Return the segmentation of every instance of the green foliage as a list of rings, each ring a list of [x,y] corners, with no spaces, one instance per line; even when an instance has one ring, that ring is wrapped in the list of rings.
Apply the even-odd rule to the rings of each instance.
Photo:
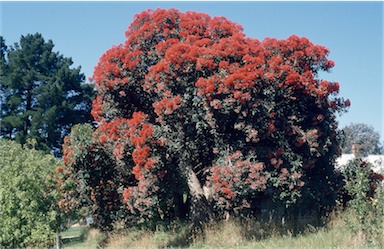
[[[372,245],[384,247],[384,242],[383,238],[384,230],[384,191],[382,183],[383,176],[375,173],[371,170],[372,165],[363,161],[359,158],[349,162],[345,169],[345,188],[352,199],[348,203],[350,210],[358,222],[348,221],[351,228],[354,232],[362,232],[367,242]]]
[[[36,246],[45,246],[52,245],[54,238],[55,230],[58,226],[56,218],[57,214],[56,208],[57,202],[54,192],[51,192],[49,174],[53,173],[57,162],[52,155],[46,155],[32,148],[26,148],[34,146],[35,143],[25,144],[24,148],[16,142],[3,139],[0,139],[0,246],[13,248],[17,247]]]
[[[47,152],[52,151],[57,155],[61,155],[61,146],[64,136],[69,133],[71,126],[78,123],[91,122],[90,116],[91,100],[94,94],[92,85],[84,83],[85,77],[80,71],[80,67],[72,68],[72,59],[64,57],[57,52],[53,52],[54,44],[50,39],[47,43],[40,34],[21,36],[20,42],[8,48],[5,45],[4,40],[1,36],[1,76],[0,101],[1,109],[0,116],[1,124],[0,136],[15,140],[24,145],[29,137],[37,141],[36,148],[41,149]]]

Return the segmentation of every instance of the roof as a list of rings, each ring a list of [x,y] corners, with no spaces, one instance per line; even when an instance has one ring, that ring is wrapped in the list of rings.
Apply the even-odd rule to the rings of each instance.
[[[367,162],[371,163],[373,166],[372,170],[373,169],[376,172],[380,173],[384,172],[384,155],[368,155],[367,157],[363,157],[362,159]],[[338,169],[342,169],[349,161],[354,159],[356,157],[352,154],[343,154],[338,158],[336,160],[336,168]]]

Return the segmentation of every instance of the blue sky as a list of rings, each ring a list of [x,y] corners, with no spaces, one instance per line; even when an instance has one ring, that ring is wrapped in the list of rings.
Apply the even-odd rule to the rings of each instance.
[[[51,39],[55,45],[55,50],[67,57],[72,57],[75,66],[82,66],[82,71],[88,77],[92,76],[93,69],[101,55],[108,49],[125,41],[124,33],[131,22],[135,14],[147,9],[166,8],[176,8],[182,11],[192,10],[206,13],[212,16],[224,16],[230,20],[242,25],[247,36],[261,40],[267,37],[272,37],[283,40],[293,34],[306,37],[314,43],[328,47],[331,52],[329,58],[335,61],[336,65],[330,74],[320,74],[322,78],[339,82],[341,86],[340,96],[351,99],[352,104],[350,111],[339,118],[341,128],[350,123],[362,122],[371,125],[382,135],[384,134],[383,100],[383,17],[384,11],[383,2],[215,2],[74,2],[0,2],[1,27],[0,32],[8,45],[18,42],[21,35],[41,33],[46,40]]]

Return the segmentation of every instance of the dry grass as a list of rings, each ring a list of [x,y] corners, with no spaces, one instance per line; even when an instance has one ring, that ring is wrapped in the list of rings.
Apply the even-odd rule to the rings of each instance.
[[[107,249],[132,248],[188,248],[192,249],[233,248],[271,249],[273,248],[324,249],[328,248],[339,249],[356,249],[373,248],[366,245],[362,236],[354,234],[349,230],[345,222],[345,213],[343,218],[335,214],[327,227],[319,228],[308,226],[305,232],[295,236],[288,231],[276,226],[266,226],[252,220],[232,220],[219,222],[206,227],[205,231],[205,236],[198,236],[192,237],[189,231],[188,226],[179,224],[171,229],[158,229],[154,231],[134,229],[126,229],[110,234],[106,247]],[[86,241],[99,238],[101,236],[96,231],[89,233]],[[83,247],[69,247],[72,248],[97,248],[88,244]]]
[[[162,234],[158,232],[144,231],[128,231],[130,232],[125,232],[121,234],[112,234],[109,238],[108,242],[107,249],[124,248],[159,248],[164,242],[166,244],[167,234]]]
[[[282,248],[323,249],[327,248],[340,249],[350,249],[373,248],[372,246],[367,246],[361,235],[352,233],[348,228],[346,224],[342,218],[338,216],[334,216],[328,227],[318,228],[309,225],[304,233],[294,236],[288,231],[283,231],[276,227],[263,227],[259,224],[255,224],[252,229],[252,222],[246,222],[243,225],[236,221],[224,222],[207,230],[205,242],[201,240],[191,244],[189,248],[245,248],[263,249]]]

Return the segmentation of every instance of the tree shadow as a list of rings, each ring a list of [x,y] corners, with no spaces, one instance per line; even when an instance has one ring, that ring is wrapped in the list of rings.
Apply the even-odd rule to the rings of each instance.
[[[273,236],[282,236],[287,235],[295,237],[307,233],[311,233],[316,231],[325,225],[325,223],[321,221],[321,219],[317,217],[298,217],[294,219],[278,220],[271,219],[267,221],[253,218],[241,219],[237,221],[240,227],[242,237],[246,240],[264,240],[269,238]]]
[[[186,248],[193,244],[193,242],[200,240],[205,240],[205,233],[206,225],[202,225],[198,226],[191,224],[184,228],[180,228],[180,230],[178,231],[174,231],[177,233],[176,236],[161,247],[159,248]]]

